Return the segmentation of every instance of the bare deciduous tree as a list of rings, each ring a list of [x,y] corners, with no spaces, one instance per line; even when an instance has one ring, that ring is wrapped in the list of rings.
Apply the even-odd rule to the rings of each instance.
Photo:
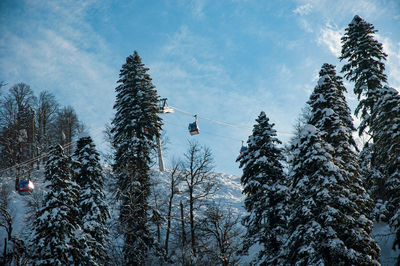
[[[33,154],[32,149],[32,142],[34,134],[33,110],[36,103],[36,98],[29,86],[23,83],[20,83],[13,86],[9,89],[9,93],[5,96],[1,102],[0,111],[0,146],[2,147],[0,156],[1,166],[6,167],[17,164],[24,160],[31,158]]]
[[[196,232],[195,219],[195,210],[199,208],[202,202],[202,201],[215,194],[218,187],[215,181],[215,176],[212,172],[213,168],[213,157],[211,151],[208,147],[200,146],[200,144],[194,141],[190,141],[188,151],[184,154],[185,159],[183,163],[183,178],[186,185],[186,190],[189,200],[189,219],[190,229],[191,251],[195,258],[197,255]]]
[[[83,129],[83,125],[79,121],[75,111],[71,106],[67,106],[62,108],[57,114],[56,121],[56,135],[59,137],[58,142],[63,146],[72,142],[73,137],[74,137]],[[66,148],[66,154],[70,154],[72,150],[70,146]]]
[[[234,214],[231,208],[223,209],[221,205],[212,204],[208,206],[204,213],[204,217],[200,223],[200,230],[201,252],[204,259],[208,257],[208,262],[214,265],[219,264],[225,266],[232,265],[236,265],[238,261],[238,257],[235,257],[235,253],[238,251],[241,244],[241,238],[243,231],[239,225],[240,223],[240,217],[238,214]]]
[[[50,130],[52,126],[55,122],[57,114],[59,110],[59,105],[56,100],[54,95],[47,91],[42,91],[39,96],[38,101],[38,105],[36,111],[37,130],[38,134],[37,135],[37,139],[39,146],[42,151],[47,152],[50,145],[55,144],[50,141],[51,138],[54,138],[54,136],[50,136]]]
[[[172,168],[169,177],[170,177],[169,181],[169,190],[168,205],[167,218],[166,216],[167,221],[167,225],[165,241],[165,253],[168,257],[169,249],[169,244],[171,225],[172,216],[173,200],[175,195],[179,193],[178,185],[182,182],[183,177],[182,173],[181,168],[182,163],[180,161],[174,160],[172,164]]]

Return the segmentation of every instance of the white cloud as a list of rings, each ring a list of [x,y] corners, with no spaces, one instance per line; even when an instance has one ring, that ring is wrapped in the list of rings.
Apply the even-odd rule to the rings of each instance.
[[[204,0],[193,0],[190,5],[191,11],[194,16],[195,17],[200,19],[204,17],[204,7],[206,3],[206,1]]]
[[[311,33],[315,32],[314,31],[312,24],[307,20],[303,18],[301,18],[300,20],[299,18],[299,23],[301,28],[307,32]]]
[[[323,28],[321,29],[318,37],[317,38],[317,43],[320,45],[326,46],[332,54],[336,56],[337,57],[340,55],[341,51],[341,38],[342,34],[340,30],[328,24]]]
[[[398,43],[394,43],[390,38],[381,36],[382,35],[377,34],[376,36],[379,41],[382,42],[384,52],[388,55],[386,63],[385,62],[386,68],[386,72],[388,76],[388,79],[389,85],[395,88],[400,91],[400,42]]]
[[[293,13],[297,14],[301,16],[308,15],[312,10],[313,6],[309,3],[299,6],[294,10],[293,9]]]
[[[6,28],[0,35],[0,71],[3,79],[12,85],[18,82],[26,82],[37,92],[45,89],[54,93],[59,100],[61,105],[72,105],[82,120],[92,128],[101,127],[111,116],[116,75],[116,71],[108,66],[106,56],[111,53],[107,49],[106,42],[84,21],[89,2],[74,4],[68,1],[26,1],[26,11],[28,15],[24,20],[21,28],[14,32],[12,27]],[[94,107],[96,102],[101,102],[103,109],[101,113]],[[38,23],[38,15],[42,18]],[[25,31],[29,34],[20,34]]]

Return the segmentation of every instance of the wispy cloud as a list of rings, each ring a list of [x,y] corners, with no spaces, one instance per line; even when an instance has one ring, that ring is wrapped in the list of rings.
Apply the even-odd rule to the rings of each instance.
[[[382,35],[377,34],[377,39],[381,42],[382,42],[384,52],[388,55],[386,65],[386,70],[387,72],[389,85],[396,88],[396,89],[400,91],[400,42],[398,43],[393,42],[390,38],[381,36]]]
[[[191,11],[195,18],[196,18],[200,19],[204,17],[204,8],[206,4],[206,0],[192,0],[190,4],[190,7]]]
[[[298,6],[294,11],[293,9],[293,13],[297,14],[302,16],[307,15],[312,11],[313,6],[309,3],[306,4]]]
[[[332,54],[336,56],[337,57],[340,55],[341,51],[341,39],[343,32],[342,34],[343,31],[338,29],[334,27],[329,24],[326,25],[326,26],[321,29],[318,37],[317,38],[317,43],[320,45],[326,46]]]
[[[11,84],[19,82],[25,82],[38,92],[45,89],[54,92],[62,105],[72,105],[77,111],[80,117],[85,123],[90,124],[95,128],[102,126],[110,118],[113,100],[113,89],[116,79],[115,70],[109,68],[107,59],[98,55],[102,54],[106,56],[111,53],[107,50],[105,41],[97,34],[91,28],[85,21],[86,13],[91,1],[75,3],[68,1],[26,1],[24,6],[26,17],[22,28],[17,31],[10,27],[0,34],[0,68],[1,78]],[[94,107],[93,102],[103,102],[105,110],[102,114]],[[42,16],[40,20],[36,18]]]

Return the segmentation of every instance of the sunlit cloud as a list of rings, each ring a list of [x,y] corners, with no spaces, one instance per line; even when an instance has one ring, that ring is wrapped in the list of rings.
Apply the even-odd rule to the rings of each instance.
[[[382,42],[384,52],[388,55],[386,63],[385,62],[389,85],[395,88],[400,91],[400,43],[396,43],[391,40],[390,38],[381,36],[382,35],[377,34],[377,37],[380,42]]]
[[[307,15],[312,11],[312,7],[314,7],[309,3],[306,4],[298,6],[294,11],[293,9],[293,13],[297,14],[302,16]]]
[[[339,57],[341,52],[341,43],[342,31],[334,27],[329,24],[328,23],[325,27],[320,30],[320,33],[317,39],[318,45],[322,45],[327,47],[331,53],[337,57]]]
[[[113,100],[113,86],[115,88],[116,70],[110,68],[106,58],[98,55],[107,55],[111,53],[107,50],[105,42],[85,21],[86,8],[90,5],[90,1],[73,4],[69,1],[26,1],[26,12],[33,18],[40,14],[46,18],[43,24],[25,23],[21,30],[30,34],[22,36],[20,32],[14,32],[11,28],[2,33],[0,39],[0,72],[4,80],[11,85],[20,82],[28,83],[37,93],[42,90],[48,90],[56,95],[61,105],[72,105],[76,110],[81,120],[94,130],[104,125],[111,115]],[[104,109],[101,113],[97,111],[94,102],[101,102]],[[88,50],[88,47],[96,48]]]

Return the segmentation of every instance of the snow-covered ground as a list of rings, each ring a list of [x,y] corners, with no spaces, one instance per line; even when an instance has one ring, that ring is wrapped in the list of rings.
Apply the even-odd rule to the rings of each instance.
[[[375,223],[374,226],[373,231],[372,233],[374,238],[378,243],[381,249],[381,261],[380,259],[381,264],[385,266],[394,265],[396,264],[396,260],[398,255],[399,255],[399,251],[394,251],[392,248],[395,235],[390,229],[389,225],[385,223]]]

